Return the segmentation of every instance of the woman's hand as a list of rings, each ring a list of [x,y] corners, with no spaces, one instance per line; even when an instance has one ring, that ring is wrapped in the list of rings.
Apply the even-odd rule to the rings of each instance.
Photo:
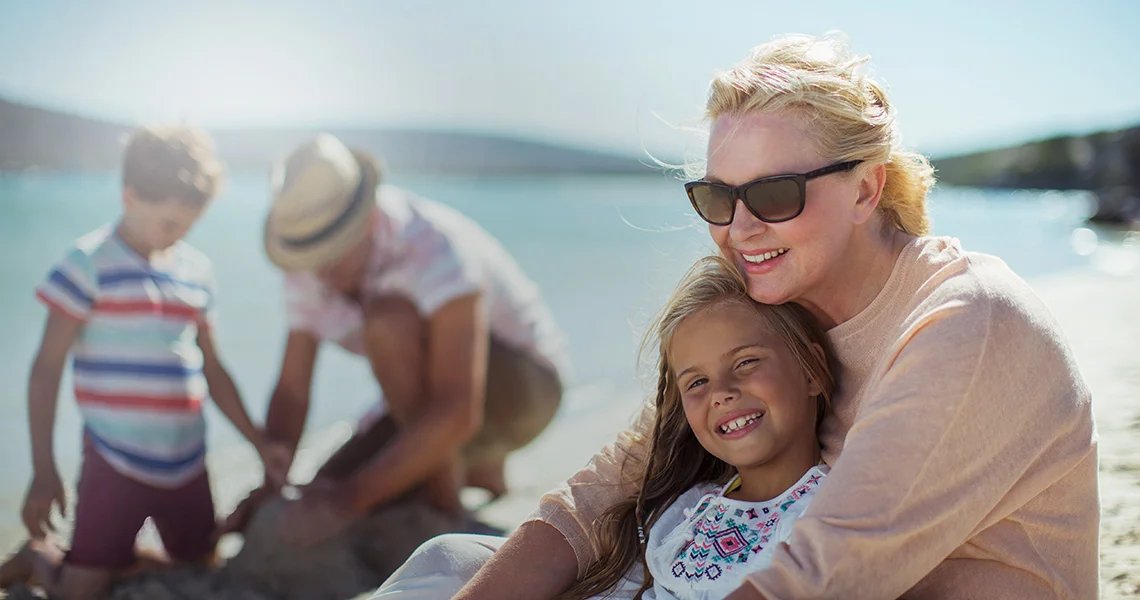
[[[298,489],[301,494],[299,499],[289,501],[278,520],[279,534],[283,540],[301,547],[310,547],[340,534],[354,521],[360,516],[347,500],[349,496],[343,489],[343,484],[335,481],[318,479],[309,484]]]
[[[726,595],[725,600],[765,600],[764,596],[752,585],[746,582],[739,587],[727,596]]]

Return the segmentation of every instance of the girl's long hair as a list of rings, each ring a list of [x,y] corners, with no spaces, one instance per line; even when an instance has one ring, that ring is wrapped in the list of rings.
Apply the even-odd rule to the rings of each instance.
[[[823,391],[817,398],[817,424],[829,406],[834,386],[826,336],[814,318],[806,309],[794,304],[762,305],[749,298],[744,280],[732,265],[718,255],[700,259],[685,275],[648,332],[642,347],[642,354],[652,345],[657,345],[657,385],[654,401],[655,419],[647,461],[633,465],[639,471],[631,475],[640,483],[640,492],[608,509],[594,524],[595,540],[599,558],[572,587],[559,597],[565,600],[579,600],[609,592],[639,562],[644,570],[644,583],[636,599],[652,586],[644,551],[650,529],[661,515],[679,496],[699,483],[726,482],[736,470],[704,449],[689,426],[668,357],[673,335],[683,321],[696,313],[724,302],[734,302],[753,307],[774,333],[785,342],[805,374],[817,381]]]

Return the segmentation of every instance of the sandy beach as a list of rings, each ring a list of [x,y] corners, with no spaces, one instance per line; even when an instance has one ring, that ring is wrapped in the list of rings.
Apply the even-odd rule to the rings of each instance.
[[[1140,317],[1140,269],[1135,264],[1112,275],[1101,271],[1070,272],[1037,279],[1030,282],[1059,320],[1074,350],[1082,372],[1092,391],[1100,440],[1102,507],[1101,547],[1102,573],[1102,598],[1140,597],[1140,352]],[[540,439],[512,457],[507,474],[513,490],[507,497],[477,510],[481,520],[509,531],[526,519],[542,494],[584,464],[593,453],[627,425],[637,409],[642,395],[637,390],[598,389],[576,389],[569,393],[607,398],[590,410],[561,416]],[[210,457],[219,511],[228,511],[259,481],[260,471],[252,452],[243,446],[214,451]],[[346,422],[308,434],[293,475],[296,481],[306,481],[320,462],[352,431]],[[241,547],[238,539],[224,539],[222,552],[231,556]],[[474,491],[464,499],[473,508],[484,500]],[[154,542],[153,532],[144,530],[144,541]]]

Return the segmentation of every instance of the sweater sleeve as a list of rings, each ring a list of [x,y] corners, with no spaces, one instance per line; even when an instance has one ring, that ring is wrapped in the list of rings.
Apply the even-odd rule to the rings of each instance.
[[[1089,397],[1065,344],[1046,309],[1034,299],[1012,298],[978,286],[971,294],[945,300],[904,325],[893,346],[885,348],[887,367],[871,380],[840,455],[807,511],[795,524],[790,540],[777,549],[770,567],[747,578],[767,598],[896,598],[904,593],[974,535],[1006,517],[1073,470],[1096,449]]]
[[[618,435],[617,439],[594,456],[585,467],[565,482],[543,496],[538,509],[530,520],[540,520],[556,528],[570,544],[577,559],[579,577],[596,560],[597,550],[592,533],[594,521],[606,510],[635,493],[640,483],[637,475],[647,456],[653,427],[655,409],[647,402],[632,427]]]

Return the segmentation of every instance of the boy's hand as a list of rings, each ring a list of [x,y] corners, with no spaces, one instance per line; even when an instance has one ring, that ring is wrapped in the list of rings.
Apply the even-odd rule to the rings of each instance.
[[[273,489],[279,489],[288,483],[288,474],[293,458],[293,453],[286,444],[279,442],[263,442],[257,448],[259,455],[264,467],[266,480],[263,484]]]
[[[67,517],[67,508],[65,491],[57,470],[53,468],[49,473],[36,473],[27,493],[22,512],[22,520],[30,535],[34,539],[43,539],[48,532],[55,532],[55,527],[52,523],[52,507],[55,506],[63,517]]]

